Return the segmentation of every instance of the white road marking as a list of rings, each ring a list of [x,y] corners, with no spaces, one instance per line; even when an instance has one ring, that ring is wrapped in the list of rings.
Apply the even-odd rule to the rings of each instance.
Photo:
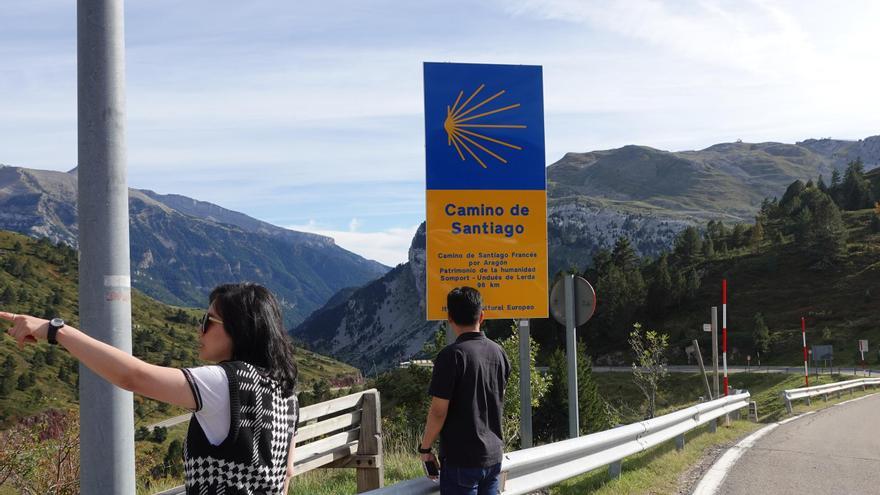
[[[833,405],[835,406],[839,406],[850,403],[858,401],[877,395],[876,392],[875,394],[871,394],[860,397],[855,399],[851,399],[846,401],[835,404]]]
[[[741,456],[761,438],[775,429],[780,426],[815,413],[815,411],[810,411],[794,417],[775,423],[770,424],[758,430],[745,438],[722,455],[709,469],[700,481],[691,495],[714,495],[720,487],[730,470]]]

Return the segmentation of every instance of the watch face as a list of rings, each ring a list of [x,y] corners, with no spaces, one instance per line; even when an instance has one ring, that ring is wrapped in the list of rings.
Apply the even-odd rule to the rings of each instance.
[[[54,318],[50,321],[50,325],[56,327],[60,327],[64,326],[64,320],[60,318]]]

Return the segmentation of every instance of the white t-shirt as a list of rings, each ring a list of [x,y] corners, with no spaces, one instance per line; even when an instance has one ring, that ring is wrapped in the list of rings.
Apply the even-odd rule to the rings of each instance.
[[[186,369],[192,378],[193,384],[196,388],[195,392],[200,396],[195,398],[197,404],[201,403],[201,408],[194,414],[206,436],[207,440],[214,446],[221,444],[226,438],[229,432],[231,419],[230,406],[230,396],[228,378],[222,367],[218,365],[210,365]]]

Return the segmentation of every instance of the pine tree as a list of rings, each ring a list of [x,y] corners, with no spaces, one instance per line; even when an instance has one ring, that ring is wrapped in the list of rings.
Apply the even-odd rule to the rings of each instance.
[[[650,287],[648,292],[647,301],[650,313],[656,317],[661,316],[674,299],[674,288],[668,264],[668,255],[664,252],[657,261],[655,273]]]
[[[864,176],[864,166],[859,158],[849,164],[846,170],[844,180],[842,186],[843,209],[848,210],[858,210],[872,207],[874,203],[873,193],[870,182]]]
[[[160,426],[158,426],[153,429],[152,441],[156,443],[163,443],[167,437],[167,428]]]
[[[840,186],[841,184],[841,177],[840,173],[837,169],[833,169],[835,170],[832,170],[831,179],[831,188],[836,188]]]
[[[736,249],[745,246],[748,241],[746,234],[747,232],[747,228],[745,224],[736,224],[731,235],[732,248]]]
[[[536,411],[535,420],[536,429],[540,437],[547,440],[559,440],[568,438],[568,394],[567,361],[565,353],[562,349],[557,349],[550,357],[548,364],[548,371],[551,381],[543,402]],[[604,430],[613,426],[617,422],[608,404],[600,395],[592,374],[592,365],[583,343],[578,343],[577,372],[579,428],[581,434]]]
[[[811,199],[811,216],[805,239],[805,250],[812,258],[827,265],[839,259],[845,250],[847,237],[846,228],[839,209],[828,195],[816,191],[815,197]]]
[[[174,439],[169,445],[163,460],[166,476],[170,476],[179,478],[183,476],[184,472],[183,459],[183,443],[178,439]]]
[[[758,253],[764,240],[765,235],[764,230],[764,220],[762,217],[758,216],[755,224],[751,231],[750,244],[754,252]]]
[[[702,244],[700,235],[695,226],[689,226],[683,230],[675,240],[675,252],[685,260],[689,261],[700,255],[702,250]]]
[[[754,315],[752,336],[755,348],[760,354],[765,354],[769,351],[770,341],[770,337],[769,330],[764,320],[762,313],[759,312]]]
[[[592,361],[586,350],[584,342],[577,342],[577,372],[579,423],[579,432],[583,434],[606,430],[614,426],[616,420],[611,413],[609,406],[600,394],[599,390],[592,373]]]
[[[805,184],[801,180],[797,180],[788,186],[779,203],[779,207],[788,214],[797,211],[798,207],[796,200],[799,198],[806,188]]]
[[[57,346],[48,346],[46,352],[45,356],[45,360],[46,364],[50,365],[54,365],[57,361],[58,355]]]
[[[7,285],[4,290],[0,297],[0,301],[4,304],[9,306],[17,304],[17,296],[14,290],[11,285]]]
[[[628,272],[638,268],[638,258],[628,238],[624,237],[619,237],[612,252],[612,262],[624,272]]]
[[[701,280],[695,268],[692,268],[689,273],[687,279],[687,298],[691,300],[695,299],[698,291],[701,285]]]
[[[2,376],[9,378],[11,378],[15,373],[17,366],[15,361],[11,355],[7,355],[7,356],[3,363],[2,372]]]
[[[714,242],[711,237],[709,237],[703,241],[703,254],[705,258],[709,260],[714,259],[715,253]]]

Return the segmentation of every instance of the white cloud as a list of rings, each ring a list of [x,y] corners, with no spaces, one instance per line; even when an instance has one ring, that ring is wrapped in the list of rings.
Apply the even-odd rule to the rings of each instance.
[[[510,5],[513,11],[527,15],[538,15],[550,19],[584,23],[665,49],[675,53],[721,67],[732,67],[766,75],[786,76],[793,70],[798,73],[806,72],[813,57],[813,50],[806,34],[795,18],[774,2],[762,0],[727,2],[716,0],[697,0],[673,3],[656,0],[642,0],[621,2],[612,0],[591,1],[575,0],[521,0]]]
[[[377,261],[385,265],[393,267],[408,260],[408,251],[418,226],[389,228],[381,231],[367,232],[361,232],[354,230],[361,225],[355,217],[350,226],[351,230],[334,230],[322,227],[315,220],[311,220],[305,225],[289,225],[285,228],[300,231],[313,233],[332,237],[340,247],[355,253],[365,258]]]

